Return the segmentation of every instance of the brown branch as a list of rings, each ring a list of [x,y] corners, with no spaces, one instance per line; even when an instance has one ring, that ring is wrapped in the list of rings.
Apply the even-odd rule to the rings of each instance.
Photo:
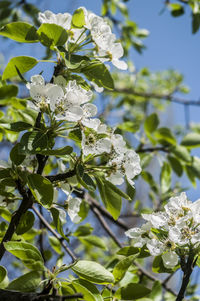
[[[72,258],[73,262],[77,260],[77,258],[75,254],[68,248],[64,242],[62,237],[56,232],[46,220],[34,206],[32,206],[32,208],[35,213],[46,228],[57,238],[62,246],[65,250],[70,256]]]
[[[128,226],[123,220],[119,218],[118,220],[114,220],[111,214],[104,208],[94,199],[89,195],[88,194],[87,199],[91,207],[96,207],[103,215],[104,216],[105,216],[114,223],[120,227],[125,230],[128,230],[129,228]]]
[[[183,273],[183,277],[181,287],[177,296],[176,301],[182,301],[184,298],[186,291],[188,285],[190,280],[190,277],[192,273],[198,257],[194,260],[194,256],[193,254],[189,254],[187,261],[184,265],[182,262],[181,266]]]
[[[113,91],[115,92],[123,94],[127,94],[132,95],[143,97],[147,99],[149,98],[153,98],[166,100],[172,102],[183,105],[196,106],[200,106],[200,101],[198,100],[188,100],[174,96],[171,94],[160,94],[144,92],[139,92],[132,89],[117,89],[117,88]],[[108,92],[111,93],[113,92]]]
[[[144,153],[148,152],[161,151],[168,153],[169,152],[169,148],[168,147],[164,147],[165,146],[161,147],[156,147],[144,148],[140,148],[135,151],[138,153]]]
[[[44,300],[53,301],[62,301],[74,299],[83,298],[83,295],[79,293],[71,294],[73,295],[61,296],[42,295],[34,293],[26,293],[14,291],[0,289],[0,300],[5,301],[40,301]]]
[[[5,252],[4,242],[10,241],[11,240],[14,233],[15,232],[18,225],[23,214],[31,207],[33,202],[32,200],[32,196],[30,190],[27,193],[21,185],[21,183],[18,179],[16,182],[18,190],[23,197],[23,198],[19,207],[17,211],[13,213],[10,223],[6,232],[1,242],[0,247],[0,260],[1,260]]]
[[[76,170],[74,169],[72,170],[71,170],[65,173],[61,173],[56,175],[49,176],[45,176],[49,181],[53,182],[60,181],[64,181],[68,178],[73,177],[75,174],[76,176]]]

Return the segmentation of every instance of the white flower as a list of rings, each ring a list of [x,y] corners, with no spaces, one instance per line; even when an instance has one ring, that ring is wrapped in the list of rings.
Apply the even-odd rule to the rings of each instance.
[[[100,124],[100,120],[96,118],[91,118],[94,117],[97,113],[97,107],[93,104],[87,103],[89,104],[84,104],[82,107],[83,113],[83,117],[81,119],[81,123],[85,126],[92,129],[97,130]]]
[[[171,252],[164,253],[162,256],[163,263],[166,268],[170,269],[174,267],[178,264],[179,259],[178,255],[174,252],[170,251]]]
[[[103,57],[104,56],[106,58],[99,58],[102,62],[111,61],[113,65],[119,69],[123,70],[127,70],[128,66],[124,61],[120,60],[121,57],[123,57],[124,53],[123,47],[122,47],[121,43],[110,43],[110,40],[109,42],[109,46],[108,44],[106,49],[104,49],[100,48],[98,52],[99,56]]]
[[[68,13],[61,14],[63,13],[54,14],[53,12],[52,12],[48,10],[43,13],[40,12],[38,15],[38,19],[41,23],[45,23],[54,24],[58,25],[62,27],[66,30],[69,30],[71,26],[71,24],[72,16]]]
[[[109,138],[98,138],[98,134],[95,133],[91,131],[92,132],[85,134],[86,133],[82,132],[82,146],[83,154],[86,156],[91,154],[92,155],[97,155],[105,153],[109,153],[111,149],[111,143]]]
[[[71,28],[69,32],[69,37],[68,41],[72,43],[76,43],[76,42],[80,43],[84,41],[86,37],[86,34],[84,33],[85,29],[83,28],[79,29],[81,28]]]
[[[152,239],[148,241],[146,245],[149,250],[150,254],[154,256],[157,256],[162,254],[165,249],[165,247],[164,243],[160,241],[157,239]]]
[[[64,93],[61,87],[50,83],[45,85],[45,81],[41,75],[36,75],[31,77],[31,82],[26,85],[27,87],[30,91],[30,96],[34,99],[35,103],[33,106],[34,109],[38,110],[42,109],[46,109],[48,104],[49,104],[53,112],[55,107],[55,103],[59,102],[63,99],[64,95]]]
[[[79,213],[82,200],[81,199],[76,197],[74,198],[73,198],[70,196],[69,196],[67,201],[68,203],[68,207],[67,211],[70,218],[72,222],[77,223],[81,220],[81,217],[77,214]]]
[[[69,82],[66,88],[65,98],[66,100],[67,101],[73,105],[80,105],[90,101],[93,95],[92,91],[90,90],[88,91],[84,89],[79,85],[78,86],[75,80],[72,81],[69,81]]]
[[[164,207],[165,210],[169,216],[171,215],[177,218],[182,218],[186,213],[187,215],[189,211],[190,213],[190,209],[192,202],[191,202],[187,200],[187,197],[185,192],[182,192],[179,196],[173,197],[171,197],[169,201]]]
[[[142,248],[149,240],[148,235],[143,235],[148,231],[149,231],[151,227],[150,223],[148,223],[141,226],[143,227],[140,228],[132,228],[125,232],[125,235],[130,238],[133,239],[133,244],[135,247]]]
[[[162,227],[167,227],[168,229],[168,217],[166,213],[162,212],[156,212],[158,213],[146,214],[142,214],[142,217],[146,220],[150,222],[151,222],[152,226],[157,229],[164,228]]]

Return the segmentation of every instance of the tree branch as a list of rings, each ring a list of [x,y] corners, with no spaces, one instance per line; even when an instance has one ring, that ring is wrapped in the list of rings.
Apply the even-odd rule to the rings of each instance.
[[[136,152],[139,153],[151,152],[158,151],[162,151],[167,153],[169,152],[169,148],[168,147],[164,147],[165,146],[161,147],[157,147],[143,148],[145,149],[141,148],[137,149]]]
[[[64,181],[68,178],[73,177],[75,174],[76,176],[76,170],[74,169],[72,170],[71,170],[65,173],[61,173],[56,175],[49,176],[45,176],[49,181],[53,182],[60,181]]]
[[[176,299],[176,301],[182,301],[184,298],[188,284],[189,284],[191,274],[192,274],[194,266],[195,266],[197,258],[194,261],[194,255],[190,254],[188,257],[187,262],[183,265],[182,263],[181,267],[184,274],[183,273],[183,277],[181,287],[179,291],[178,295]]]
[[[143,97],[148,99],[149,98],[153,98],[166,100],[172,102],[183,105],[198,106],[200,106],[200,101],[198,100],[187,100],[182,98],[176,97],[171,94],[158,94],[154,93],[140,92],[136,91],[133,89],[117,89],[117,88],[113,91],[115,92],[123,94],[127,94],[132,95]],[[112,93],[111,91],[110,93]]]
[[[40,301],[44,300],[53,301],[62,301],[74,299],[83,298],[83,295],[79,293],[71,294],[73,295],[61,296],[42,295],[34,293],[25,293],[14,291],[0,289],[0,300],[5,301]]]
[[[65,250],[70,256],[72,258],[73,262],[77,260],[77,258],[75,254],[68,248],[64,242],[62,237],[56,232],[46,220],[34,206],[32,206],[32,208],[35,213],[46,228],[57,238],[62,246]]]

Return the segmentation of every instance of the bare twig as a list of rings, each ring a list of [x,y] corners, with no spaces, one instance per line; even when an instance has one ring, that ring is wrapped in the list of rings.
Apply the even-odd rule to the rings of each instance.
[[[61,181],[65,181],[67,178],[74,177],[72,176],[76,175],[76,170],[74,169],[72,170],[71,170],[65,173],[61,173],[56,175],[49,176],[45,176],[46,178],[52,182]]]
[[[51,226],[46,220],[34,206],[32,206],[32,208],[35,213],[46,228],[57,238],[62,246],[68,254],[69,254],[73,261],[76,261],[77,259],[76,255],[68,248],[63,240],[63,239]]]
[[[142,92],[136,91],[133,89],[117,89],[117,88],[113,91],[115,92],[123,94],[126,94],[138,96],[148,99],[149,98],[153,98],[166,100],[172,102],[183,105],[198,106],[200,106],[200,101],[198,100],[188,100],[174,96],[171,94],[161,94]],[[110,93],[112,93],[111,91]]]

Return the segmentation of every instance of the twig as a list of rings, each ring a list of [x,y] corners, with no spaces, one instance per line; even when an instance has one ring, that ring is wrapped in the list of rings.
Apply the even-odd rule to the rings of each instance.
[[[122,229],[127,230],[129,229],[128,225],[122,220],[119,218],[118,220],[114,220],[111,214],[104,208],[94,199],[93,199],[89,194],[87,198],[90,204],[90,206],[94,206],[105,216],[110,220],[116,224],[117,225],[121,227]]]
[[[143,92],[139,92],[132,89],[117,89],[117,88],[113,91],[115,92],[125,94],[133,95],[142,97],[147,98],[153,98],[166,100],[172,102],[183,105],[198,106],[200,106],[200,101],[198,100],[187,100],[182,98],[176,97],[171,94],[160,94]],[[111,92],[110,92],[108,93],[113,93]]]
[[[57,238],[62,246],[68,254],[69,254],[73,261],[76,261],[77,259],[76,255],[68,248],[64,242],[62,237],[56,232],[46,220],[34,206],[32,206],[33,211],[34,211],[45,227]]]
[[[146,148],[142,149],[142,147],[140,150],[140,148],[135,151],[138,153],[144,153],[148,152],[161,151],[168,153],[169,152],[169,148],[167,147],[149,147],[151,148]]]
[[[65,181],[67,178],[74,177],[72,176],[76,175],[76,170],[74,169],[72,170],[71,170],[65,173],[61,173],[56,175],[49,176],[45,176],[46,178],[52,182],[61,181]]]

